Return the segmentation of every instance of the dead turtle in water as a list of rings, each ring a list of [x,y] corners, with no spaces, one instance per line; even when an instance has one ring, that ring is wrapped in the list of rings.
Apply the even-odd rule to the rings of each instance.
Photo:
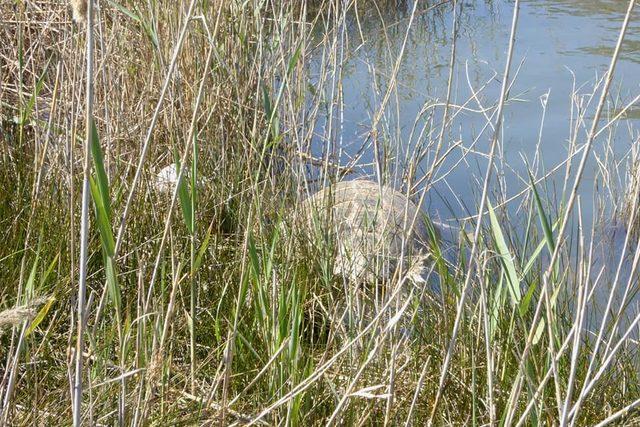
[[[306,231],[329,239],[333,243],[335,258],[333,274],[354,283],[376,283],[390,281],[401,266],[402,275],[414,283],[424,283],[430,272],[430,244],[432,237],[439,235],[439,231],[407,196],[392,188],[369,180],[358,179],[351,181],[343,181],[324,188],[302,202],[302,210]]]

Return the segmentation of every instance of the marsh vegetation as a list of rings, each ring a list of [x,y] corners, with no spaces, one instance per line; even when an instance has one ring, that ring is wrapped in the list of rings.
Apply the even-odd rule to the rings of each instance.
[[[636,424],[640,422],[638,267],[640,260],[638,89],[638,13],[631,2],[502,1],[316,0],[91,1],[87,21],[74,23],[66,1],[0,2],[0,381],[0,425],[553,425]],[[333,183],[365,177],[406,194],[441,231],[429,230],[429,284],[403,292],[411,267],[357,283],[334,264],[341,244],[322,232],[301,234],[304,200]],[[356,300],[369,304],[366,318],[350,322]],[[557,43],[559,56],[549,54],[549,39]],[[176,175],[164,168],[177,163]]]

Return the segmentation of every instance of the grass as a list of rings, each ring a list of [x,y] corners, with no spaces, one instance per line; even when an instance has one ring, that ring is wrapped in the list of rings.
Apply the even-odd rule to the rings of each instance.
[[[568,117],[571,134],[565,168],[565,190],[553,196],[550,177],[532,165],[514,217],[500,178],[503,109],[509,109],[515,66],[505,57],[500,100],[486,100],[481,86],[474,97],[461,103],[453,100],[457,33],[465,9],[450,3],[408,6],[404,27],[381,20],[382,32],[401,31],[402,46],[387,46],[392,72],[379,87],[372,122],[359,153],[372,153],[375,180],[401,182],[419,204],[430,197],[433,183],[446,177],[447,162],[461,143],[454,138],[459,118],[474,106],[487,123],[477,137],[490,141],[489,164],[477,188],[479,196],[456,240],[433,234],[436,289],[416,289],[407,302],[403,277],[395,277],[379,296],[373,286],[354,287],[333,274],[333,246],[323,235],[300,236],[299,201],[325,184],[358,173],[361,156],[341,165],[339,153],[347,147],[340,134],[347,25],[361,25],[363,2],[303,1],[100,2],[95,14],[92,70],[86,67],[86,24],[72,24],[66,4],[32,1],[0,6],[2,40],[12,40],[0,47],[0,187],[0,425],[118,425],[282,424],[503,425],[640,423],[637,292],[637,149],[629,152],[627,169],[616,182],[614,160],[598,157],[595,199],[614,208],[606,213],[630,231],[609,275],[600,270],[594,246],[602,221],[584,222],[578,188],[597,137],[610,145],[622,116],[633,104],[607,107],[617,50],[608,73],[588,91],[575,88]],[[452,19],[451,52],[446,98],[425,106],[416,118],[407,147],[393,125],[398,96],[398,75],[412,27],[421,19]],[[349,328],[343,318],[355,294],[380,297],[371,320]],[[154,189],[154,173],[177,159],[182,176],[171,195]],[[89,161],[85,210],[88,227],[81,235],[84,161]],[[396,2],[367,1],[381,19]],[[81,404],[73,406],[74,386]],[[312,147],[325,144],[320,157]]]

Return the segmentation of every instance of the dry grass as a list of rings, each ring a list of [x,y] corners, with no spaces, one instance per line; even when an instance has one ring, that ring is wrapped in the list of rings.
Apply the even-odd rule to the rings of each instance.
[[[351,329],[341,318],[349,308],[350,284],[333,275],[333,248],[300,244],[293,227],[298,201],[325,184],[362,169],[360,158],[339,165],[341,95],[346,20],[357,25],[363,6],[339,1],[197,1],[187,21],[189,2],[101,2],[95,16],[94,118],[104,160],[93,153],[92,176],[96,185],[91,199],[84,351],[76,352],[83,150],[85,146],[85,26],[65,1],[30,1],[0,4],[0,39],[12,41],[0,45],[0,240],[0,318],[12,315],[9,327],[0,325],[0,425],[69,425],[73,419],[74,359],[83,360],[80,420],[86,425],[267,424],[437,424],[560,423],[591,424],[608,419],[631,424],[638,421],[637,318],[612,306],[603,325],[585,332],[598,289],[613,282],[629,290],[617,303],[631,303],[637,290],[634,258],[628,261],[630,276],[606,279],[590,268],[595,258],[588,245],[589,230],[576,227],[581,218],[579,199],[571,222],[572,187],[558,200],[542,198],[543,175],[517,197],[529,219],[524,236],[504,207],[507,195],[492,193],[491,168],[477,190],[483,194],[471,219],[477,231],[452,245],[436,244],[437,291],[418,288],[406,305],[402,276],[394,278],[371,320]],[[420,205],[434,181],[446,174],[441,165],[461,143],[450,136],[467,104],[486,112],[487,132],[478,136],[500,144],[500,109],[508,107],[507,78],[501,100],[484,110],[482,92],[459,106],[448,96],[426,107],[416,119],[415,143],[407,150],[384,122],[396,98],[397,75],[411,27],[419,19],[433,15],[454,19],[448,2],[407,10],[405,24],[383,28],[403,33],[404,44],[393,51],[393,72],[381,89],[370,127],[359,153],[373,153],[375,178],[386,183],[402,183]],[[580,148],[593,116],[577,108],[572,117],[572,142],[566,162],[567,176],[581,183],[574,160],[590,150]],[[186,178],[170,196],[153,189],[155,173],[178,158],[187,170]],[[410,333],[388,323],[401,310],[412,322]],[[382,10],[397,6],[396,2],[372,1]],[[600,84],[591,96],[595,105],[606,85]],[[313,145],[325,144],[322,157],[312,154]],[[634,224],[638,214],[632,209],[626,220]],[[310,77],[311,61],[320,74]],[[603,126],[596,118],[592,131]]]

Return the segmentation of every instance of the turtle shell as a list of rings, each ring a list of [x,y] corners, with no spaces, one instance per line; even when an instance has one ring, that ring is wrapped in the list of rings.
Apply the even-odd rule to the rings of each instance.
[[[360,282],[386,281],[392,278],[399,266],[403,266],[402,272],[418,282],[425,275],[426,261],[428,257],[430,236],[428,220],[424,214],[407,196],[392,188],[367,180],[345,181],[326,187],[305,200],[302,205],[306,225],[310,230],[323,231],[321,235],[329,239],[333,244],[335,256],[334,273],[349,280]]]

